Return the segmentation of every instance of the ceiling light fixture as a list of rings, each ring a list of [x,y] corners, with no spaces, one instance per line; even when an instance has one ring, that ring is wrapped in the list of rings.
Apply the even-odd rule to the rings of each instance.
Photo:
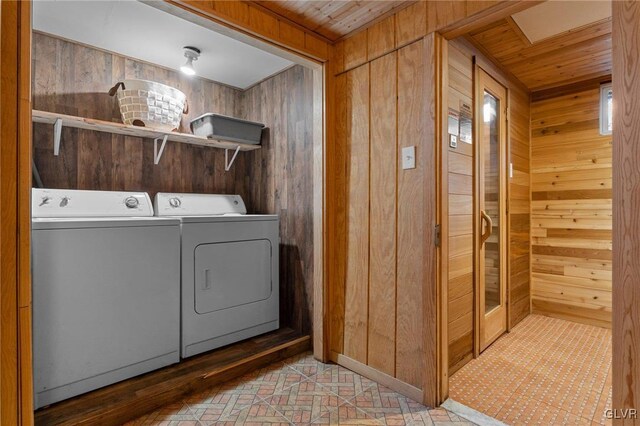
[[[179,69],[186,75],[192,76],[196,74],[193,64],[194,61],[197,61],[201,53],[200,49],[190,46],[186,46],[182,49],[184,49],[184,55],[187,59],[186,63]]]

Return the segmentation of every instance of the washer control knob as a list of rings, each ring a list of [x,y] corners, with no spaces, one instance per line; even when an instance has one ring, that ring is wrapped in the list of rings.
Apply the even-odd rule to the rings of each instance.
[[[179,198],[175,197],[174,197],[169,200],[169,203],[171,207],[176,208],[180,207],[181,203],[181,201]]]
[[[126,207],[131,209],[136,208],[139,206],[139,201],[137,198],[130,196],[125,199],[125,203]]]
[[[62,198],[59,205],[61,207],[66,207],[68,205],[70,198],[65,196],[65,197]]]
[[[44,196],[43,198],[42,196],[41,203],[40,202],[39,206],[48,205],[52,198],[49,196]]]

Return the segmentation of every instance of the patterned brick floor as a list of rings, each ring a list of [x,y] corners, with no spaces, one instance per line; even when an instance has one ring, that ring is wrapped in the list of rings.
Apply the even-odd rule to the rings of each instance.
[[[459,426],[472,424],[443,409],[430,409],[387,388],[337,365],[322,364],[314,360],[310,353],[305,353],[246,375],[236,380],[188,397],[129,423],[129,425],[280,425],[314,425],[443,425]]]
[[[611,330],[535,315],[530,315],[510,332],[499,339],[478,358],[470,362],[452,376],[450,382],[450,398],[508,424],[540,424],[544,425],[583,424],[588,425],[609,424],[604,414],[606,408],[611,408]]]

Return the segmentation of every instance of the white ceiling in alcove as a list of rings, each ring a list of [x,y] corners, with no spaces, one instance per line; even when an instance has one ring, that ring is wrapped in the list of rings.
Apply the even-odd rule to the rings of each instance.
[[[194,46],[202,51],[201,57],[193,64],[199,76],[241,89],[246,88],[293,65],[291,61],[282,58],[137,1],[131,0],[98,1],[40,0],[33,3],[33,29],[176,70],[187,61],[183,54],[183,46]]]
[[[512,15],[513,19],[528,39],[533,43],[611,17],[611,1],[602,0],[582,1],[558,1],[550,0]]]

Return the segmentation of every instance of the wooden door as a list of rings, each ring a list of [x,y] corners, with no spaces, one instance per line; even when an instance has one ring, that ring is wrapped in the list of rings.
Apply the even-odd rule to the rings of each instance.
[[[476,265],[476,285],[479,302],[477,319],[479,334],[479,350],[483,351],[507,330],[507,254],[506,185],[507,181],[506,152],[506,122],[507,90],[483,70],[478,68],[477,77],[476,110],[477,121],[476,168],[477,172],[476,221],[477,260]]]

